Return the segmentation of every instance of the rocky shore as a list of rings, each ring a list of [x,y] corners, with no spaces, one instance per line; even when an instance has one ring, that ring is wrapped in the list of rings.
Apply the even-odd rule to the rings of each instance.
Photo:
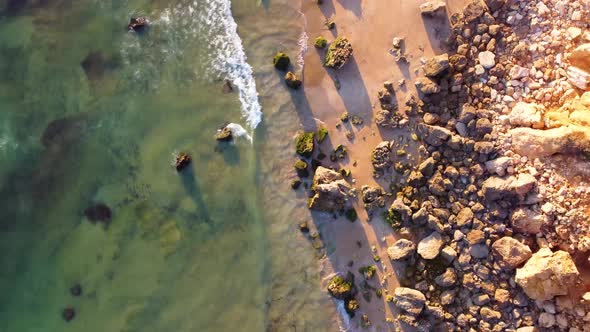
[[[313,133],[301,134],[297,147],[305,139],[307,150],[301,156],[307,159],[314,174],[309,189],[309,208],[335,216],[344,215],[353,222],[364,208],[369,219],[382,219],[391,226],[389,238],[394,238],[384,257],[374,256],[381,282],[359,275],[355,284],[354,269],[342,270],[328,282],[328,290],[337,299],[346,301],[348,313],[361,312],[358,326],[367,327],[372,324],[358,296],[372,289],[392,310],[394,317],[386,319],[387,330],[414,328],[421,331],[590,331],[590,295],[584,275],[589,266],[590,234],[590,91],[590,32],[587,21],[590,16],[590,4],[586,1],[537,1],[475,0],[467,3],[463,10],[448,16],[450,35],[444,42],[446,52],[420,59],[421,68],[404,103],[398,103],[396,93],[405,87],[405,82],[384,82],[376,97],[373,119],[380,132],[397,131],[405,134],[393,140],[382,141],[363,158],[370,158],[376,185],[359,182],[335,159],[323,166],[321,144],[314,152]],[[426,20],[447,18],[447,5],[439,0],[422,3],[416,14]],[[404,55],[403,38],[395,37],[391,51],[397,62],[413,61]],[[393,272],[388,271],[381,258],[390,260]],[[341,285],[346,285],[346,294],[334,292]],[[397,279],[399,287],[386,281],[392,277]],[[334,67],[346,67],[345,60]],[[347,40],[346,49],[353,48]]]

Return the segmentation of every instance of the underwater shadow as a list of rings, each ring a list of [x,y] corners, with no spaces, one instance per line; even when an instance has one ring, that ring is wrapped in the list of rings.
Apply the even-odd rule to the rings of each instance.
[[[191,165],[178,174],[183,186],[185,190],[191,197],[197,206],[200,212],[201,216],[205,222],[211,224],[212,222],[208,208],[203,198],[202,192],[196,176],[194,170],[193,163],[189,164]]]

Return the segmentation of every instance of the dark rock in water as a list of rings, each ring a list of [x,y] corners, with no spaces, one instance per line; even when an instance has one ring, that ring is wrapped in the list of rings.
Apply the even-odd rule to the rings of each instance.
[[[301,180],[293,180],[291,183],[291,188],[294,190],[296,190],[301,186],[302,182]]]
[[[308,222],[306,221],[299,223],[299,230],[303,233],[309,233],[310,230],[308,226]]]
[[[353,50],[352,46],[350,42],[346,37],[340,37],[333,41],[327,51],[324,63],[325,66],[330,68],[339,69],[344,66],[347,61],[351,58],[353,54]]]
[[[225,93],[229,93],[233,92],[233,88],[232,83],[228,80],[226,79],[223,84],[222,89],[223,92]]]
[[[131,30],[136,32],[140,32],[144,30],[148,25],[149,24],[148,20],[144,17],[132,17],[129,24],[128,25],[128,30]]]
[[[273,60],[273,64],[275,68],[281,71],[286,71],[288,68],[290,64],[290,59],[288,55],[282,52],[278,52],[274,57]]]
[[[67,322],[71,321],[75,316],[75,309],[71,307],[69,307],[64,309],[63,308],[62,315],[63,319]]]
[[[98,52],[93,52],[86,56],[86,58],[80,63],[85,72],[88,79],[91,80],[97,80],[102,79],[106,63],[105,59],[102,53]]]
[[[71,295],[76,296],[78,296],[82,295],[82,288],[80,284],[76,284],[70,288],[70,291]]]
[[[304,178],[309,176],[309,173],[307,167],[308,167],[307,163],[303,160],[299,160],[295,162],[294,167],[296,171],[298,176]]]
[[[292,72],[287,72],[285,76],[285,81],[287,86],[292,89],[297,89],[302,85],[302,81],[298,78],[298,76]]]
[[[227,127],[223,127],[223,128],[218,129],[216,134],[215,135],[215,139],[219,141],[231,141],[233,138],[231,130]]]
[[[188,154],[181,152],[176,157],[175,166],[177,171],[179,172],[183,170],[190,165],[191,159],[191,158]]]
[[[54,145],[69,145],[71,141],[83,135],[86,125],[85,118],[80,117],[76,117],[56,119],[48,124],[41,138],[42,144],[46,147]]]
[[[101,222],[108,224],[112,217],[112,213],[110,208],[106,205],[102,203],[97,204],[89,207],[84,210],[84,214],[92,223]]]

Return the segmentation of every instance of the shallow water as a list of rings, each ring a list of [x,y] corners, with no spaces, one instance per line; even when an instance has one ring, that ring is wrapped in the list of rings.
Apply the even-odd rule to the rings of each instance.
[[[4,331],[276,331],[320,331],[333,329],[331,302],[320,289],[314,252],[304,238],[297,233],[295,215],[301,211],[287,187],[285,170],[274,159],[291,157],[291,136],[299,127],[290,96],[267,60],[280,48],[297,52],[302,22],[294,4],[281,0],[259,6],[253,1],[233,1],[233,11],[250,65],[254,68],[257,87],[266,120],[253,132],[254,142],[239,138],[235,144],[218,145],[213,138],[217,126],[233,121],[247,128],[256,122],[247,116],[258,110],[251,95],[254,83],[245,75],[238,44],[225,48],[228,22],[222,21],[223,1],[143,0],[117,1],[62,1],[7,10],[0,20],[0,227],[0,320]],[[108,225],[89,222],[82,211],[95,203],[108,204],[114,216]],[[131,15],[148,15],[153,25],[143,34],[126,32],[125,25]],[[175,152],[188,151],[194,159],[188,171],[179,175],[172,165]],[[223,77],[233,80],[237,91],[227,94],[222,90]],[[62,320],[61,311],[72,306],[77,314],[69,323]],[[79,282],[83,295],[74,297],[68,289]]]

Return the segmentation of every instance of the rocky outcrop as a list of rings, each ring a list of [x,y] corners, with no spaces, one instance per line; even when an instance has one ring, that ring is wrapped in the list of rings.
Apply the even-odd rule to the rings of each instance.
[[[512,270],[516,268],[527,260],[532,256],[532,252],[528,246],[511,237],[506,236],[494,242],[492,246],[492,250],[500,266],[505,270]]]
[[[532,159],[542,157],[550,156],[559,153],[569,154],[579,152],[588,142],[586,131],[581,127],[561,126],[563,127],[554,128],[546,130],[540,130],[529,128],[516,128],[509,131],[512,138],[512,149],[519,154],[526,156]]]
[[[384,142],[379,143],[373,151],[371,156],[371,160],[375,173],[380,174],[388,173],[387,172],[391,166],[392,162],[391,149],[391,142],[387,141],[382,141]]]
[[[420,77],[415,80],[415,85],[417,89],[422,95],[426,96],[439,93],[441,90],[440,86],[434,81],[426,77]]]
[[[563,251],[552,252],[549,248],[542,248],[530,258],[522,268],[517,269],[515,278],[515,282],[522,287],[524,291],[531,299],[544,301],[549,300],[558,295],[567,295],[570,288],[575,282],[580,275],[571,257],[567,252]]]
[[[421,4],[419,8],[422,15],[427,17],[444,16],[446,15],[446,3],[443,1],[429,1],[422,4]]]
[[[319,166],[316,170],[313,180],[313,184],[311,189],[314,194],[309,201],[309,208],[313,210],[331,212],[343,211],[348,205],[348,198],[351,187],[343,178],[341,174],[327,168]]]
[[[353,49],[351,44],[349,40],[345,37],[339,37],[332,42],[329,47],[326,54],[324,64],[327,67],[335,69],[339,69],[344,66],[347,61],[352,57],[353,53]]]

